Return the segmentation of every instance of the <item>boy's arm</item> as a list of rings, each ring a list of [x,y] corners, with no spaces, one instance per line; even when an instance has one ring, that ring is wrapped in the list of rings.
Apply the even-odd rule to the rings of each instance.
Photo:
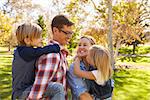
[[[96,79],[92,72],[90,71],[84,71],[80,69],[80,60],[77,56],[77,58],[75,58],[74,65],[74,74],[78,76],[78,77],[87,78],[85,79],[95,80]]]
[[[24,47],[19,50],[17,51],[19,51],[19,55],[26,61],[28,62],[29,61],[36,59],[42,55],[44,54],[53,53],[59,53],[60,52],[60,48],[58,44],[52,44],[54,45],[50,45],[42,47],[35,48],[31,47]]]

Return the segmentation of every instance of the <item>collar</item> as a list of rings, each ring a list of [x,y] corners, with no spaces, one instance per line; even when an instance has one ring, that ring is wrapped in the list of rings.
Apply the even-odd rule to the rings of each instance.
[[[60,50],[66,57],[70,54],[68,48],[67,50],[64,46],[60,45],[60,43],[54,40],[50,40],[49,44],[58,44],[59,45],[61,50]]]
[[[50,40],[49,43],[50,44],[59,44],[57,45],[61,46],[60,43],[54,40]]]

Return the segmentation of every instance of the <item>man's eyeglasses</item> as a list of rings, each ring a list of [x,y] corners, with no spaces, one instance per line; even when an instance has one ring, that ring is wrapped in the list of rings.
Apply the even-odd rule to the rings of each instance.
[[[61,31],[67,35],[70,34],[72,35],[74,32],[68,32],[70,31],[67,32],[63,30],[59,30]]]

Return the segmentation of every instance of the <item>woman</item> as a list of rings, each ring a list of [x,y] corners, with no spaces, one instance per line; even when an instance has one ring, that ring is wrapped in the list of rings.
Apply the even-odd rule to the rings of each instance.
[[[79,77],[74,74],[74,63],[72,63],[70,67],[69,71],[67,75],[68,79],[68,82],[70,86],[72,94],[72,99],[75,100],[92,100],[92,96],[88,93],[88,90],[85,82],[84,79]],[[89,63],[88,65],[86,58],[88,51],[91,46],[95,44],[95,40],[92,37],[88,36],[82,36],[79,41],[77,49],[77,52],[79,52],[83,55],[81,55],[81,59],[82,59],[80,63],[80,69],[83,70],[88,70]]]

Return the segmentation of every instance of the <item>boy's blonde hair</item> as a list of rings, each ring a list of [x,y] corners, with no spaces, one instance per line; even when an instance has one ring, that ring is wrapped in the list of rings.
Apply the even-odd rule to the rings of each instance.
[[[100,79],[100,81],[102,84],[110,78],[111,78],[113,72],[110,60],[110,55],[109,51],[105,48],[101,46],[95,45],[93,45],[90,49],[90,55],[92,59],[91,59],[94,64],[94,65],[98,70],[99,75],[97,77],[101,78]]]
[[[40,38],[42,31],[41,27],[39,25],[32,23],[25,23],[19,26],[18,27],[16,31],[16,34],[18,45],[26,45],[25,41],[24,40],[25,38],[29,38],[30,40]]]

